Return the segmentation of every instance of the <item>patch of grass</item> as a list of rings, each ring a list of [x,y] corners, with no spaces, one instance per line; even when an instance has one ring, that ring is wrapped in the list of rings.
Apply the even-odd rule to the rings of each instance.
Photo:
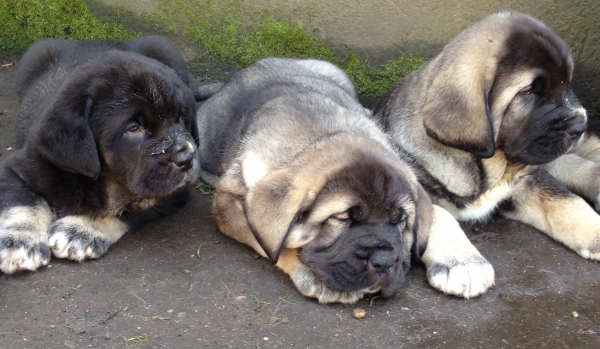
[[[57,38],[78,40],[95,39],[130,39],[140,34],[128,31],[121,25],[106,23],[101,22],[91,14],[88,7],[83,0],[0,0],[0,22],[2,26],[0,33],[0,48],[6,51],[17,53],[24,52],[33,42],[47,38]]]
[[[207,184],[201,182],[195,186],[195,189],[200,191],[203,195],[210,195],[214,194],[215,191],[216,190]]]
[[[375,67],[368,58],[360,58],[353,50],[344,57],[337,56],[332,49],[316,40],[303,29],[264,15],[245,18],[239,8],[228,6],[217,0],[207,0],[202,4],[196,3],[192,6],[182,0],[161,0],[161,14],[151,14],[147,19],[158,25],[162,24],[167,32],[181,33],[191,40],[204,46],[208,55],[222,61],[229,63],[238,68],[243,68],[264,57],[314,58],[329,61],[346,71],[355,84],[362,99],[373,100],[380,98],[396,83],[403,77],[420,67],[426,61],[420,58],[403,55],[400,59],[389,62],[383,66]]]
[[[368,57],[363,59],[359,57],[352,51],[344,57],[338,65],[350,76],[356,86],[358,93],[363,99],[370,100],[375,100],[380,98],[394,86],[399,80],[420,67],[425,63],[425,59],[411,56],[403,55],[398,59],[376,68],[371,63]]]
[[[171,319],[168,317],[156,316],[152,316],[151,318],[152,320],[156,320],[165,321]]]
[[[145,336],[136,336],[126,339],[126,342],[141,343],[148,343],[149,341],[149,339],[147,335],[143,335]]]
[[[147,16],[147,20],[168,33],[180,34],[203,46],[209,56],[238,68],[243,68],[264,57],[312,58],[325,60],[337,65],[347,72],[355,84],[362,99],[369,100],[378,99],[403,77],[423,64],[423,59],[406,56],[378,67],[373,66],[368,57],[360,57],[352,51],[344,57],[339,57],[325,44],[317,41],[302,28],[264,15],[250,17],[234,6],[218,0],[206,0],[202,3],[190,3],[184,0],[161,0],[161,11]],[[33,42],[47,38],[60,38],[77,40],[106,39],[128,40],[141,34],[126,30],[123,25],[102,22],[92,15],[84,0],[0,0],[0,22],[2,26],[0,33],[0,49],[16,53],[24,52]],[[114,11],[118,18],[125,12],[121,7]]]
[[[591,108],[589,108],[588,113],[589,120],[590,119],[591,119],[595,122],[600,122],[600,100],[599,102],[593,103],[592,104]]]

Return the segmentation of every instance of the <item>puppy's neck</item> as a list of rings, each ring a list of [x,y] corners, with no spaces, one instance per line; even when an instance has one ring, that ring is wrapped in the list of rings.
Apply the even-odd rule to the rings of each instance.
[[[120,216],[127,212],[133,213],[145,210],[155,205],[157,200],[154,198],[141,198],[133,194],[124,186],[112,180],[107,180],[105,188],[106,192],[105,193],[107,199],[106,206],[106,211],[108,215],[115,216]]]

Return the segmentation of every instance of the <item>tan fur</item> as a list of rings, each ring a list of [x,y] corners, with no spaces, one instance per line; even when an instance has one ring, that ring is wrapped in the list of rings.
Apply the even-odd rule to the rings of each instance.
[[[443,49],[441,53],[420,69],[403,80],[374,107],[375,118],[384,126],[402,156],[411,161],[421,183],[428,189],[433,201],[461,221],[484,220],[496,212],[532,225],[568,246],[585,258],[600,259],[600,217],[579,197],[569,192],[565,186],[592,202],[600,209],[600,140],[592,133],[584,134],[587,115],[569,88],[574,63],[566,43],[542,23],[527,15],[512,11],[506,11],[489,16],[461,33]]]
[[[385,290],[391,283],[393,292],[409,263],[412,254],[416,259],[426,249],[432,223],[432,204],[413,172],[397,155],[387,137],[371,119],[368,111],[359,104],[352,84],[345,74],[329,63],[311,60],[265,59],[239,72],[199,109],[197,118],[200,131],[201,178],[217,188],[213,206],[220,231],[249,246],[289,275],[299,292],[322,302],[354,303],[365,294]],[[467,298],[477,296],[489,288],[494,277],[492,267],[465,238],[454,245],[455,249],[434,259],[435,277],[450,279],[448,284],[431,284],[444,292]],[[371,239],[370,231],[384,230],[376,244],[390,243],[398,257],[382,276],[394,269],[393,282],[388,282],[363,267],[373,261],[355,256],[365,248],[360,244]],[[338,264],[318,255],[332,249],[334,258],[345,258],[341,262],[356,269],[356,274],[347,274],[353,286],[336,282],[334,269]],[[475,285],[470,290],[451,286],[465,283]],[[227,139],[227,130],[245,130]],[[363,286],[362,282],[370,278],[377,281]],[[443,241],[444,228],[435,233]],[[451,272],[457,268],[468,272],[460,274]],[[354,240],[355,234],[366,240]],[[390,223],[391,217],[397,217],[395,223]],[[465,234],[459,229],[453,234]],[[328,282],[338,285],[336,290]]]
[[[588,132],[575,152],[564,155],[543,167],[562,183],[566,185],[570,190],[586,199],[592,203],[596,210],[600,212],[600,140],[596,134]]]

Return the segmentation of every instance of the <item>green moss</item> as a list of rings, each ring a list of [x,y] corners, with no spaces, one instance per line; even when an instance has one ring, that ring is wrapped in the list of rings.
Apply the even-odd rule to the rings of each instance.
[[[183,35],[205,48],[205,54],[239,68],[243,68],[262,58],[272,56],[281,57],[322,59],[334,63],[346,71],[355,83],[362,99],[371,100],[379,98],[404,76],[419,67],[424,61],[418,58],[405,56],[379,67],[374,67],[368,58],[360,58],[352,51],[344,57],[339,57],[323,43],[317,41],[303,29],[264,15],[251,17],[244,15],[240,9],[221,0],[206,0],[202,3],[196,2],[192,4],[184,0],[162,0],[160,13],[147,16],[146,20],[166,32]],[[84,0],[0,0],[0,21],[3,27],[0,31],[0,49],[12,52],[22,52],[34,42],[46,38],[62,38],[78,40],[106,38],[121,39],[129,39],[140,34],[126,30],[123,25],[102,22],[92,15]],[[115,16],[120,17],[123,13],[123,9],[116,9]]]
[[[341,68],[347,72],[353,81],[361,98],[370,101],[379,99],[396,84],[399,80],[420,67],[425,63],[425,59],[403,55],[397,60],[391,61],[381,67],[375,68],[368,58],[361,59],[353,52],[351,52],[343,58],[340,64]]]
[[[589,119],[594,121],[595,122],[600,122],[600,102],[595,102],[597,103],[592,103],[592,105],[590,109],[589,107],[588,114]]]
[[[163,25],[164,30],[185,35],[191,40],[204,46],[208,55],[231,64],[238,68],[243,68],[264,57],[314,58],[328,61],[337,65],[347,72],[355,84],[362,100],[374,100],[380,98],[396,83],[407,74],[417,69],[424,63],[423,59],[404,55],[399,59],[375,68],[368,58],[360,58],[352,51],[344,57],[339,57],[326,45],[317,41],[302,28],[266,16],[244,17],[239,9],[225,4],[219,0],[207,0],[202,4],[196,3],[192,6],[182,0],[162,0],[161,13],[148,16],[149,21]]]
[[[123,26],[101,22],[91,14],[88,7],[83,0],[0,0],[0,22],[2,26],[0,33],[0,49],[16,53],[25,51],[32,43],[38,40],[48,38],[60,38],[77,40],[107,38],[118,39],[131,39],[137,34],[125,30]]]

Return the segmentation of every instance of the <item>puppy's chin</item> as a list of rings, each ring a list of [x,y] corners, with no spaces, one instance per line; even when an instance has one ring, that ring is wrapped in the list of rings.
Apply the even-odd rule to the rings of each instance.
[[[354,232],[347,232],[339,237],[332,245],[325,247],[312,243],[305,245],[299,254],[299,259],[313,271],[319,280],[331,289],[340,292],[352,292],[361,291],[369,293],[380,291],[382,296],[387,298],[393,296],[403,283],[405,275],[410,265],[410,259],[404,255],[401,244],[397,242],[383,241],[378,237],[355,234]],[[383,264],[379,266],[373,257],[375,250],[382,256]]]

